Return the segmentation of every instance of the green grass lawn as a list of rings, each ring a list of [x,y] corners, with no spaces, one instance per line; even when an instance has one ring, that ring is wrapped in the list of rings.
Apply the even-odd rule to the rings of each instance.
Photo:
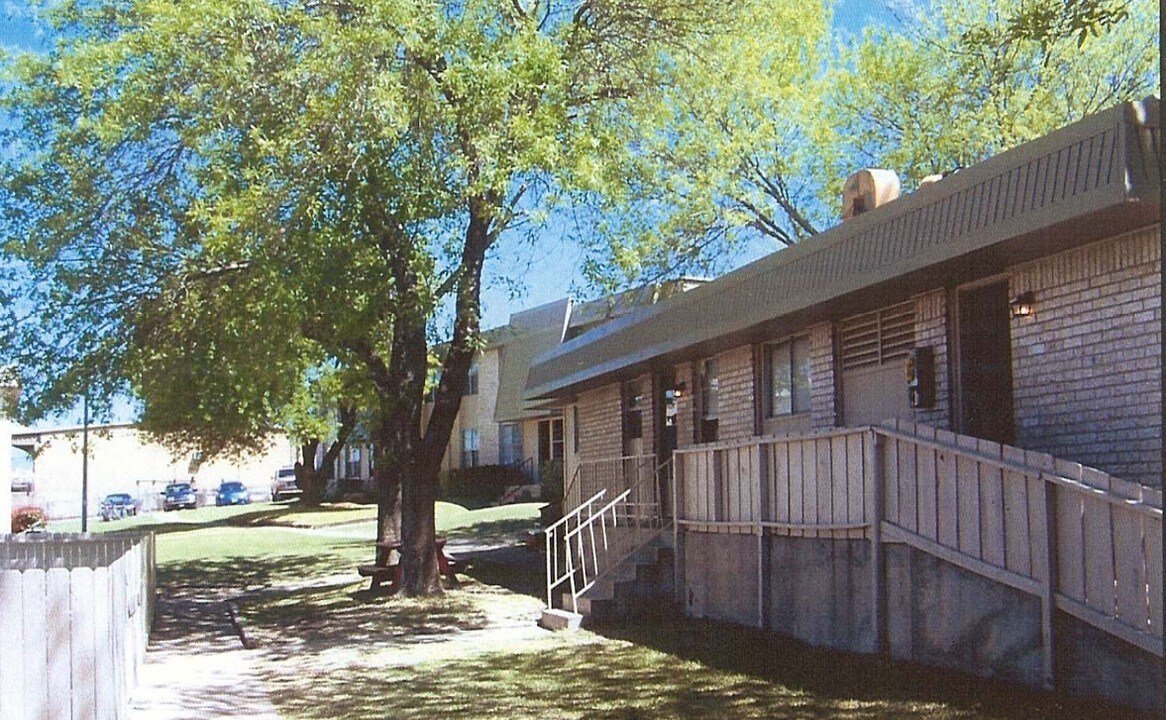
[[[510,549],[509,562],[486,555],[472,559],[461,586],[433,599],[408,599],[370,592],[353,568],[371,559],[376,508],[344,505],[308,510],[293,505],[271,504],[154,514],[115,523],[96,523],[94,530],[149,529],[157,533],[160,592],[198,593],[200,588],[238,598],[246,634],[255,643],[263,675],[280,714],[287,718],[640,718],[741,718],[874,720],[896,718],[1003,720],[1070,718],[1115,720],[1140,717],[1134,713],[944,672],[890,663],[877,658],[824,651],[754,630],[686,619],[552,635],[533,626],[541,605],[541,555]],[[438,532],[453,541],[515,543],[524,529],[537,524],[539,504],[477,509],[441,502],[437,509]]]

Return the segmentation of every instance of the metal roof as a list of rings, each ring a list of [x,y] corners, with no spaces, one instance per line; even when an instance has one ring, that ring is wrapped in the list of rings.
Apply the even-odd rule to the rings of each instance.
[[[527,398],[559,397],[684,357],[716,352],[771,332],[842,312],[855,312],[927,289],[996,273],[1015,263],[1156,222],[1160,216],[1158,99],[1119,105],[972,166],[787,249],[769,255],[709,283],[654,306],[642,308],[565,343],[539,358],[528,374]]]

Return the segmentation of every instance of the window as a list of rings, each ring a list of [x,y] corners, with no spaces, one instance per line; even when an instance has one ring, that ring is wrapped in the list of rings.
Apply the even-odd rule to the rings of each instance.
[[[470,367],[468,373],[467,382],[464,395],[474,395],[478,394],[479,388],[479,367],[477,362],[473,362]]]
[[[800,337],[765,346],[765,355],[766,417],[773,417],[808,412],[810,408],[811,369],[810,364],[810,343],[808,337]]]
[[[539,455],[538,460],[540,464],[555,460],[562,460],[565,448],[563,418],[557,418],[549,420],[540,421],[538,426],[539,444]]]
[[[361,449],[357,447],[346,448],[345,478],[359,478],[361,475],[360,471],[361,457]]]
[[[551,420],[551,460],[562,460],[564,456],[565,444],[564,423],[562,419]]]
[[[715,358],[705,359],[700,365],[699,378],[700,387],[699,394],[699,421],[696,426],[696,442],[714,442],[717,438],[719,407],[719,383],[717,362]]]
[[[474,429],[468,429],[462,431],[462,468],[478,467],[479,461],[480,439],[479,432]]]
[[[624,410],[623,431],[625,440],[638,439],[643,437],[642,415],[643,399],[641,383],[638,379],[624,382],[623,393],[623,404]]]
[[[522,427],[519,423],[502,423],[499,429],[500,434],[499,441],[500,463],[504,465],[519,465],[524,461]]]

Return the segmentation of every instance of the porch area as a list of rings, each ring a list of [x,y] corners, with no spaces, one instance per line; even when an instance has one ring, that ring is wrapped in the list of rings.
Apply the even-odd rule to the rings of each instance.
[[[763,437],[684,448],[662,465],[650,456],[583,462],[568,494],[569,512],[555,540],[548,537],[548,585],[577,583],[579,597],[650,536],[670,535],[675,557],[675,598],[687,614],[775,630],[817,645],[873,653],[1116,700],[1140,707],[1160,707],[1163,648],[1162,488],[1140,485],[1046,455],[911,423],[895,423],[794,437]],[[612,542],[622,532],[635,540]]]

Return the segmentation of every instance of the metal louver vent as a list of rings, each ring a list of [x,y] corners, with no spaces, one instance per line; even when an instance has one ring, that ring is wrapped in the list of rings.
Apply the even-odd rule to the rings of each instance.
[[[913,302],[907,302],[877,311],[847,318],[839,323],[838,335],[841,367],[845,371],[864,367],[881,365],[891,360],[906,356],[915,343],[915,307]]]

